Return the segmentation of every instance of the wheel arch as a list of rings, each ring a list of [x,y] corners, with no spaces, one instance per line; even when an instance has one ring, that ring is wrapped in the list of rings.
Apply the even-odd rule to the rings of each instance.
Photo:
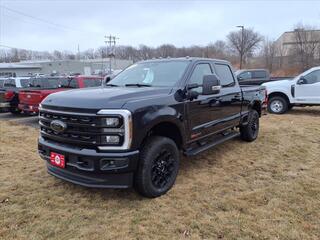
[[[146,132],[140,144],[141,145],[143,145],[150,136],[160,136],[167,137],[173,140],[176,144],[178,148],[178,149],[182,149],[184,145],[185,141],[182,132],[181,128],[175,122],[171,121],[160,121],[162,122],[157,122],[152,125]]]

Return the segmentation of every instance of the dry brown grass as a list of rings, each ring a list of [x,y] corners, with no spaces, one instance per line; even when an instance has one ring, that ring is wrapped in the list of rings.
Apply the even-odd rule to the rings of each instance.
[[[184,239],[320,239],[320,108],[295,109],[288,114],[280,116],[270,115],[263,118],[259,139],[252,143],[246,143],[239,140],[232,140],[193,159],[183,159],[181,168],[175,187],[165,196],[155,199],[144,199],[132,190],[97,190],[89,189],[61,181],[47,174],[44,163],[37,155],[37,130],[12,123],[0,122],[0,239]]]

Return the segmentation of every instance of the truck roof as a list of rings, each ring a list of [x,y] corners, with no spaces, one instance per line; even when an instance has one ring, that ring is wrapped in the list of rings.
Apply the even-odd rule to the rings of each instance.
[[[146,62],[152,62],[175,61],[188,61],[192,62],[201,61],[213,61],[218,63],[231,64],[228,61],[224,60],[208,58],[192,57],[187,57],[171,58],[167,57],[169,58],[157,58],[145,60],[139,62],[139,63]]]

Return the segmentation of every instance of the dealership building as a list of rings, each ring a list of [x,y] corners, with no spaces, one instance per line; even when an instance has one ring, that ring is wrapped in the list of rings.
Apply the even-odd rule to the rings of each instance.
[[[110,60],[108,57],[103,59],[98,59],[76,60],[56,60],[52,61],[50,60],[28,61],[24,61],[12,63],[0,63],[0,77],[19,76],[26,76],[32,74],[74,74],[76,73],[88,75],[94,74],[107,73],[109,72],[110,64]],[[115,59],[111,59],[111,66],[112,70],[117,70],[125,68],[133,63],[131,60]]]

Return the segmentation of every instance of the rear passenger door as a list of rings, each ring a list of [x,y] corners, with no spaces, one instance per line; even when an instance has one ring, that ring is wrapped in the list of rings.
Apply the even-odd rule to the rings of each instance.
[[[235,78],[233,72],[231,68],[228,64],[220,63],[215,63],[214,65],[215,71],[220,80],[222,87],[219,96],[219,103],[222,108],[222,113],[223,119],[222,117],[220,124],[219,122],[220,128],[227,128],[239,125],[242,102],[242,95],[241,90],[238,83]]]

